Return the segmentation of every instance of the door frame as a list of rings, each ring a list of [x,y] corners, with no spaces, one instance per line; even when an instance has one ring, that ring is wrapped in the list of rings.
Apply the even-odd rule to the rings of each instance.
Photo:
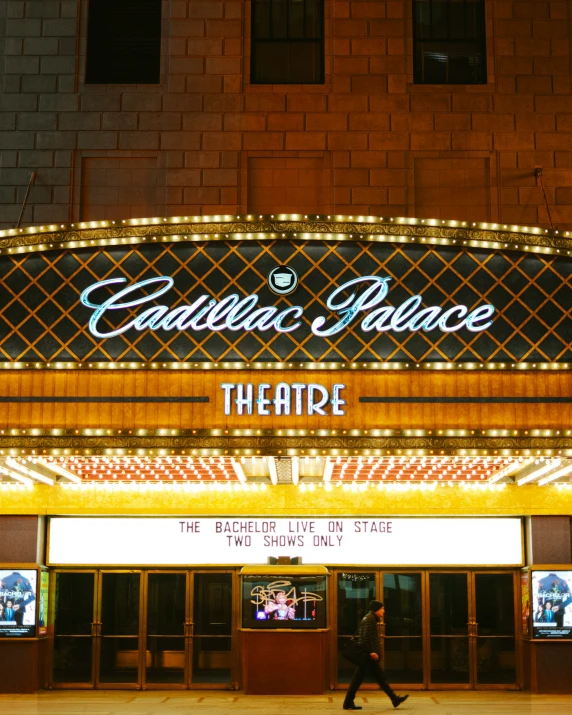
[[[97,626],[94,654],[95,664],[95,689],[124,690],[142,690],[142,681],[146,655],[146,645],[142,648],[143,641],[144,613],[143,609],[144,599],[143,569],[123,569],[105,568],[98,571],[96,620]],[[139,574],[139,627],[137,636],[124,636],[128,638],[133,639],[137,638],[138,644],[138,668],[137,681],[133,683],[124,683],[106,682],[102,683],[100,679],[101,651],[104,639],[121,638],[123,636],[102,636],[102,621],[101,617],[102,607],[103,575],[115,573],[135,573]]]
[[[142,642],[145,646],[139,650],[145,652],[142,656],[140,652],[140,658],[142,658],[142,665],[141,690],[186,690],[189,677],[189,649],[190,591],[190,576],[191,572],[187,569],[179,568],[167,569],[169,568],[159,568],[157,569],[145,569],[143,572],[143,587],[144,597],[142,627],[143,627]],[[185,575],[185,611],[183,632],[184,646],[184,674],[182,683],[151,683],[147,682],[146,654],[148,633],[147,622],[148,609],[149,579],[149,574],[181,574]]]
[[[240,646],[238,639],[238,634],[242,595],[240,591],[240,585],[237,568],[218,568],[208,569],[200,568],[189,570],[188,592],[189,618],[188,665],[186,687],[191,690],[239,690],[241,682],[241,674],[240,669],[241,659],[239,654]],[[193,683],[194,639],[202,637],[194,634],[195,616],[195,574],[222,574],[231,574],[231,586],[233,595],[231,609],[231,631],[230,636],[219,636],[231,639],[231,675],[229,683]]]
[[[467,690],[491,691],[498,690],[520,690],[522,677],[522,659],[523,647],[519,629],[520,599],[520,569],[510,568],[456,567],[408,567],[404,568],[381,566],[374,567],[344,568],[340,567],[332,568],[328,595],[331,606],[328,626],[331,633],[329,665],[330,669],[329,685],[331,690],[347,690],[348,683],[338,683],[338,592],[337,585],[339,573],[375,573],[376,597],[383,601],[383,574],[421,574],[422,626],[422,637],[423,683],[391,683],[395,689],[414,691],[419,690]],[[477,679],[477,664],[476,657],[478,632],[476,628],[476,601],[475,578],[476,574],[512,574],[513,580],[515,656],[516,660],[516,678],[513,684],[478,684]],[[466,638],[469,651],[469,683],[431,683],[430,587],[429,580],[432,573],[462,573],[466,575],[468,600],[467,636],[455,636],[459,638]],[[385,655],[385,622],[380,623],[382,650],[382,659]],[[377,684],[365,683],[361,686],[361,690],[377,690]]]
[[[425,664],[427,680],[429,690],[474,690],[474,663],[472,638],[474,617],[474,592],[471,587],[474,583],[471,577],[471,569],[458,567],[448,569],[440,568],[426,569],[426,603],[427,609],[424,630],[427,636],[426,649],[426,659]],[[435,574],[455,574],[460,573],[466,575],[467,593],[467,636],[448,636],[440,634],[431,634],[430,625],[430,575]],[[432,637],[451,638],[466,638],[467,642],[469,664],[468,683],[432,683],[431,678],[431,641]]]
[[[420,636],[411,636],[421,638],[422,648],[422,661],[423,673],[422,682],[418,683],[392,683],[392,687],[396,689],[415,691],[416,690],[427,690],[429,685],[429,673],[426,666],[426,658],[428,647],[428,634],[425,627],[428,622],[429,611],[427,570],[422,568],[391,568],[385,567],[380,570],[378,575],[379,583],[378,593],[383,597],[379,599],[383,601],[384,585],[384,574],[397,574],[401,575],[418,574],[421,576],[421,607],[422,627]],[[385,631],[386,625],[384,619],[380,624],[382,652],[382,660],[383,666],[385,669],[385,642],[386,638]]]
[[[471,588],[474,595],[474,603],[475,607],[473,623],[474,637],[474,649],[475,651],[473,659],[474,675],[474,690],[521,690],[522,666],[522,657],[523,641],[520,631],[520,570],[508,569],[487,569],[477,568],[471,570]],[[476,576],[481,574],[490,575],[511,573],[513,577],[513,600],[515,653],[515,684],[478,684],[477,663],[478,625],[476,621],[476,587],[475,582]],[[501,639],[504,636],[496,636]]]
[[[347,690],[349,683],[340,683],[338,680],[338,638],[340,637],[338,631],[338,591],[337,584],[339,575],[343,573],[360,574],[374,574],[376,587],[376,594],[379,594],[379,585],[380,573],[378,567],[345,568],[337,567],[331,569],[327,587],[328,588],[327,595],[329,606],[328,610],[329,612],[327,625],[330,635],[329,660],[329,686],[330,690]],[[376,688],[376,684],[364,683],[361,687],[362,690],[372,690]]]
[[[200,689],[219,690],[238,690],[241,683],[241,668],[240,647],[238,635],[241,610],[240,582],[237,568],[157,568],[74,568],[56,568],[50,569],[49,623],[53,625],[48,656],[49,678],[49,689],[71,689],[94,690],[100,689],[133,690],[196,690]],[[149,573],[185,573],[186,581],[184,636],[185,642],[185,674],[183,683],[148,683],[146,677],[148,580]],[[229,683],[192,683],[193,663],[194,625],[194,576],[201,573],[210,574],[222,573],[231,574],[232,593],[231,632],[227,637],[231,639],[231,678]],[[101,648],[104,637],[101,633],[102,627],[101,616],[103,575],[108,573],[138,573],[140,577],[139,610],[139,625],[138,638],[139,645],[137,662],[138,672],[137,683],[101,683],[100,678],[100,668]],[[94,575],[93,590],[91,635],[80,636],[89,640],[91,645],[91,677],[89,682],[81,683],[67,681],[63,682],[54,682],[53,673],[55,658],[55,644],[58,637],[55,630],[57,575],[61,573],[90,573]],[[107,636],[110,638],[122,636]]]
[[[70,569],[57,568],[50,571],[50,578],[48,612],[48,622],[51,626],[48,631],[50,633],[48,659],[49,689],[75,689],[90,690],[95,689],[95,672],[96,664],[94,639],[95,641],[97,627],[96,615],[99,571],[93,568],[81,569],[76,568]],[[91,634],[79,637],[89,639],[91,648],[91,677],[89,682],[82,683],[63,681],[54,682],[53,678],[55,659],[55,645],[58,637],[55,631],[57,575],[61,573],[91,573],[94,577],[92,605],[92,611]],[[61,637],[74,637],[73,634]]]

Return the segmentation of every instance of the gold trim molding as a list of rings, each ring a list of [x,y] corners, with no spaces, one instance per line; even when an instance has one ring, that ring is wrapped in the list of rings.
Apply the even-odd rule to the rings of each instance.
[[[285,238],[289,240],[364,241],[402,243],[425,243],[436,246],[476,247],[497,250],[531,251],[546,254],[572,255],[572,239],[569,232],[506,224],[400,217],[283,214],[277,215],[249,215],[242,216],[231,215],[128,219],[117,221],[94,221],[7,229],[0,232],[0,254],[13,254],[60,249],[95,247],[159,242],[247,240],[274,240]]]
[[[144,436],[109,434],[88,437],[77,434],[69,434],[58,436],[27,436],[7,434],[0,436],[0,456],[42,456],[167,456],[171,455],[202,456],[387,456],[557,456],[572,458],[572,437],[539,435],[495,437],[479,434],[469,437],[443,435],[377,436],[354,436],[350,434],[333,436],[305,435],[278,435],[270,430],[259,430],[263,434],[235,436],[221,434],[216,436],[203,429],[203,434],[180,436]]]

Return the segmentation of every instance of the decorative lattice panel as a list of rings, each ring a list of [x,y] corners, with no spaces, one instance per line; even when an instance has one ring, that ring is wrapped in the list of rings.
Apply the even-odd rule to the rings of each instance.
[[[281,240],[210,241],[58,250],[0,257],[0,360],[5,361],[240,361],[521,361],[572,361],[572,258],[475,248],[349,242]],[[161,275],[172,276],[176,286],[159,300],[173,308],[187,304],[206,293],[220,299],[233,292],[243,296],[258,292],[261,306],[303,306],[302,326],[294,333],[258,332],[141,332],[133,331],[100,342],[86,330],[92,311],[81,304],[78,297],[86,287],[108,278],[123,277],[130,284]],[[313,335],[309,327],[317,316],[332,316],[325,303],[334,288],[353,278],[367,275],[392,276],[387,304],[398,306],[411,295],[422,294],[424,305],[448,307],[461,303],[470,308],[488,302],[496,307],[493,326],[484,333],[472,333],[465,329],[455,333],[429,332],[380,333],[360,331],[358,318],[345,330],[327,339]],[[278,264],[288,264],[295,269],[301,281],[292,295],[278,299],[267,286],[267,273]],[[129,317],[126,310],[110,315],[116,326]]]

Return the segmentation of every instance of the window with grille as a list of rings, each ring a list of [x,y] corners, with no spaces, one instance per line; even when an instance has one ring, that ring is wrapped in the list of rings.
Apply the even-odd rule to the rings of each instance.
[[[312,83],[324,83],[324,0],[252,0],[251,82],[267,84]]]
[[[87,31],[87,48],[85,82],[92,84],[158,84],[160,80],[161,28],[161,0],[89,0]]]
[[[414,0],[414,82],[422,84],[486,84],[486,34],[484,0]]]

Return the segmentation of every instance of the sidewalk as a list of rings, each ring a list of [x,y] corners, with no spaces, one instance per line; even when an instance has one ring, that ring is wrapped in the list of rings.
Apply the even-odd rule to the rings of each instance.
[[[343,692],[326,693],[320,696],[291,696],[287,697],[249,696],[233,692],[193,691],[176,692],[168,691],[43,691],[36,695],[0,695],[0,712],[4,715],[275,715],[297,715],[301,713],[342,713]],[[572,696],[542,695],[514,692],[432,692],[412,692],[408,701],[397,710],[393,709],[386,697],[374,692],[367,692],[356,699],[356,705],[361,705],[363,715],[396,712],[418,715],[567,715],[572,711]]]

